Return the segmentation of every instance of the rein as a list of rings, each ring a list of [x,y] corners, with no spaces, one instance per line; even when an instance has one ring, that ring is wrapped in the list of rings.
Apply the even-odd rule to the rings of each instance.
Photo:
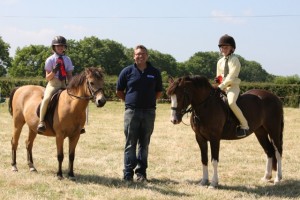
[[[180,113],[183,116],[188,113],[193,113],[194,115],[194,120],[196,119],[200,121],[200,119],[196,112],[196,109],[204,104],[209,101],[210,98],[216,95],[217,90],[216,89],[212,89],[210,92],[210,94],[201,102],[196,106],[198,107],[193,107],[192,105],[187,107],[186,109],[182,109]],[[188,101],[189,100],[189,96],[187,92],[184,92],[184,101]],[[171,107],[171,111],[172,110],[176,111],[176,107]],[[187,124],[182,121],[183,124],[187,126],[188,126]]]
[[[212,89],[214,90],[211,90],[210,94],[201,102],[200,103],[200,104],[196,106],[199,107],[207,102],[210,98],[211,97],[215,95],[216,91],[217,90]],[[183,115],[187,113],[190,113],[196,110],[192,107],[194,106],[190,106],[185,109],[182,109],[181,114]],[[186,92],[184,92],[185,96],[184,94],[184,98],[185,100],[187,95],[187,98],[189,98],[189,95],[188,97]],[[176,110],[176,107],[171,107],[171,110]]]
[[[95,94],[104,89],[101,88],[97,89],[97,90],[92,87],[90,83],[90,82],[87,81],[87,87],[89,91],[89,93],[92,95],[88,96],[78,96],[70,93],[68,89],[67,88],[67,93],[68,95],[76,98],[82,100],[91,100],[95,98]]]

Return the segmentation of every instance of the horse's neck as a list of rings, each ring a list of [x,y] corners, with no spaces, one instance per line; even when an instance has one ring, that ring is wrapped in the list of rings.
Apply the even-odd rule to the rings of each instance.
[[[206,113],[207,110],[212,112],[216,111],[220,112],[224,112],[224,108],[223,110],[222,105],[221,99],[217,96],[216,95],[213,90],[206,90],[203,92],[202,90],[201,95],[194,95],[197,96],[193,99],[191,104],[195,111],[200,114],[201,112],[202,114]],[[204,110],[205,112],[203,112]]]
[[[211,91],[207,89],[207,90],[200,89],[195,91],[194,92],[194,98],[192,98],[191,105],[194,107],[198,107],[204,104],[212,98]]]

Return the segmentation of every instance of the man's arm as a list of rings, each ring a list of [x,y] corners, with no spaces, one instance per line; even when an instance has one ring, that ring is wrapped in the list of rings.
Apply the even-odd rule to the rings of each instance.
[[[156,99],[158,99],[162,96],[162,92],[156,92]]]
[[[125,95],[124,91],[117,90],[116,93],[117,96],[124,101],[125,101]]]

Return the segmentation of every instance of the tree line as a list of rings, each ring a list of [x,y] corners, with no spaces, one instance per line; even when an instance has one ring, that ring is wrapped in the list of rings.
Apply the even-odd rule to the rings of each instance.
[[[70,57],[75,67],[74,74],[80,73],[84,68],[93,66],[96,67],[102,67],[105,71],[107,75],[114,76],[118,76],[122,69],[133,62],[133,48],[128,48],[119,43],[112,40],[104,39],[102,40],[94,36],[90,36],[78,41],[72,40],[67,40],[68,46],[67,55]],[[15,78],[22,77],[45,77],[44,67],[45,61],[52,53],[51,45],[47,46],[41,45],[30,45],[22,48],[17,47],[14,58],[9,57],[10,45],[2,40],[0,35],[0,77],[6,76]],[[214,79],[216,72],[216,65],[220,56],[219,52],[197,52],[184,62],[177,62],[175,58],[169,54],[165,54],[153,49],[149,49],[149,61],[155,66],[161,70],[163,77],[171,76],[178,77],[185,75],[194,75],[198,74],[203,75],[210,79]],[[240,74],[240,78],[244,81],[249,82],[277,82],[285,84],[300,84],[300,79],[298,75],[287,77],[276,76],[268,73],[258,62],[245,60],[242,56],[238,55],[242,66]]]

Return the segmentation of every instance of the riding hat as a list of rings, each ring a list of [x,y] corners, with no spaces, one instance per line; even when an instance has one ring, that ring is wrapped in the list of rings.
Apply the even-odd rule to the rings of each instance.
[[[235,41],[233,37],[226,34],[224,35],[220,38],[218,46],[220,47],[223,46],[228,46],[226,45],[232,46],[235,50],[236,48],[236,46]]]
[[[61,45],[65,45],[63,46],[67,47],[67,43],[66,39],[62,36],[55,36],[52,41],[52,48],[54,51],[54,46]]]

